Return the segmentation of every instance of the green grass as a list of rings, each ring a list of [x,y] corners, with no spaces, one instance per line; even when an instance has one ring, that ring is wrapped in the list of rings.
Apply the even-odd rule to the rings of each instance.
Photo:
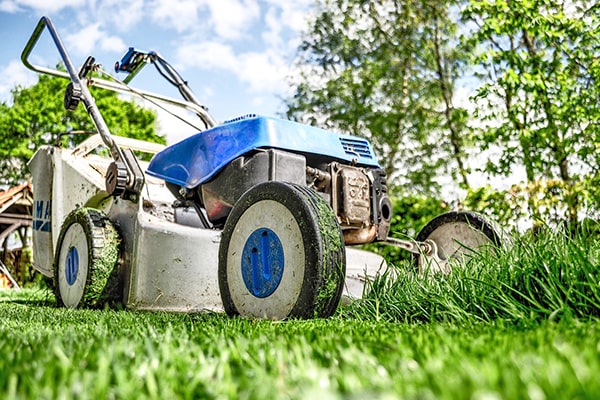
[[[450,276],[442,278],[438,276],[419,277],[411,266],[392,267],[370,285],[370,295],[364,301],[356,302],[346,313],[355,318],[373,318],[406,323],[441,321],[453,322],[472,321],[493,321],[499,319],[510,321],[535,320],[600,317],[600,238],[591,239],[584,235],[570,237],[563,234],[544,231],[534,237],[517,238],[506,250],[485,251],[477,255],[466,265],[456,266]]]
[[[571,241],[558,235],[545,235],[535,240],[518,241],[512,249],[495,255],[483,253],[462,270],[444,279],[418,278],[400,268],[397,281],[381,278],[374,282],[368,297],[340,309],[335,317],[325,320],[275,322],[231,319],[221,314],[176,314],[105,310],[69,310],[56,308],[49,291],[30,289],[19,292],[0,292],[0,398],[70,399],[75,398],[146,398],[359,399],[377,398],[446,399],[598,398],[600,394],[600,326],[598,322],[598,275],[600,244],[581,237]]]

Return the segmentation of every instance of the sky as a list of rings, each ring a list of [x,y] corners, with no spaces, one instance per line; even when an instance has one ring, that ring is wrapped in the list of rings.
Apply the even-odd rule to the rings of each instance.
[[[292,90],[287,77],[294,75],[293,58],[301,40],[301,33],[307,29],[313,0],[22,0],[0,0],[0,101],[10,102],[10,92],[16,85],[29,86],[37,81],[37,74],[25,68],[20,60],[20,54],[42,15],[51,18],[74,64],[78,68],[90,54],[106,71],[123,80],[124,74],[115,74],[113,67],[131,46],[146,51],[155,50],[182,75],[196,95],[218,122],[251,113],[276,117],[286,110],[283,100]],[[153,67],[147,66],[130,84],[135,87],[179,98],[179,93],[158,75]],[[60,57],[46,30],[29,58],[35,64],[52,68],[60,61]],[[193,133],[193,129],[159,111],[159,131],[167,136],[169,145]]]

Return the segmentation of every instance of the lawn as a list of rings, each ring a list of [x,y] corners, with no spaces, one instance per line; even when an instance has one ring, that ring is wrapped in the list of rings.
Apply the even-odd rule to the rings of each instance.
[[[332,319],[276,322],[230,318],[221,314],[183,314],[136,312],[124,310],[71,310],[55,308],[50,292],[43,289],[0,292],[0,398],[68,399],[73,398],[215,398],[292,399],[338,398],[491,399],[598,398],[600,394],[600,327],[598,323],[599,242],[581,238],[572,240],[550,235],[538,240],[518,243],[510,250],[494,256],[485,254],[447,279],[415,277],[406,267],[373,283],[369,297],[340,308]]]

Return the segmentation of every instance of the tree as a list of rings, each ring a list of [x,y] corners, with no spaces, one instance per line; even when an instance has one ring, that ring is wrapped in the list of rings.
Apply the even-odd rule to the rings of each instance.
[[[469,169],[465,158],[468,136],[465,111],[454,105],[455,82],[461,75],[461,59],[465,54],[456,49],[458,45],[457,26],[451,17],[455,2],[430,0],[388,1],[371,2],[362,0],[321,0],[319,4],[318,14],[299,50],[298,62],[302,71],[295,94],[287,101],[289,118],[343,132],[360,135],[370,139],[386,170],[389,182],[399,187],[413,189],[426,194],[439,193],[439,174],[450,173],[461,184],[467,186]]]
[[[74,133],[79,132],[88,133],[95,130],[93,123],[81,105],[73,112],[67,111],[62,104],[67,81],[61,78],[40,75],[37,84],[27,88],[19,87],[12,90],[12,104],[0,103],[0,184],[12,185],[27,179],[26,162],[30,159],[38,147],[49,144],[68,146],[76,145],[88,136]],[[151,110],[145,109],[133,102],[120,99],[116,92],[92,88],[92,93],[101,112],[112,134],[161,143],[166,143],[165,138],[155,133],[156,116]]]
[[[600,112],[600,65],[598,41],[600,34],[600,9],[586,1],[534,0],[506,1],[473,0],[464,13],[466,20],[476,25],[468,43],[480,50],[473,59],[475,65],[483,68],[485,82],[478,91],[480,115],[486,123],[481,131],[480,140],[484,149],[495,147],[501,150],[500,159],[488,161],[484,171],[497,176],[508,176],[518,168],[523,169],[526,182],[522,185],[515,185],[512,191],[526,191],[529,211],[537,219],[549,219],[550,209],[561,210],[555,219],[576,222],[582,212],[597,211],[600,198],[599,184]]]

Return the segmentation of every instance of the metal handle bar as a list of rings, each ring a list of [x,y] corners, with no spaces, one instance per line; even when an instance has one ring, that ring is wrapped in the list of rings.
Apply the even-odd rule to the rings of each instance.
[[[116,161],[124,159],[122,151],[114,141],[106,124],[103,118],[95,104],[94,99],[88,90],[87,85],[83,84],[78,72],[75,68],[52,22],[49,17],[43,16],[38,23],[26,45],[22,53],[21,58],[24,65],[31,70],[70,79],[72,83],[80,89],[82,100],[100,135]],[[62,72],[58,74],[53,70],[45,68],[34,66],[28,60],[30,54],[43,32],[44,28],[47,28],[59,52],[69,74]]]
[[[208,129],[218,125],[217,121],[200,105],[184,100],[177,99],[151,92],[131,87],[118,81],[111,81],[99,78],[92,78],[88,80],[88,84],[92,86],[121,93],[135,96],[144,99],[150,99],[182,108],[197,115]],[[63,73],[64,77],[68,77],[68,75]],[[50,70],[53,71],[60,73],[60,71]],[[56,74],[54,75],[61,76]]]
[[[24,65],[31,70],[36,72],[72,80],[72,76],[71,71],[77,73],[69,59],[57,33],[49,17],[42,17],[25,47],[22,53],[21,59]],[[215,127],[217,123],[207,110],[200,105],[186,100],[182,100],[139,89],[134,89],[125,84],[118,81],[113,81],[97,78],[88,79],[86,84],[96,87],[121,93],[154,100],[179,107],[194,113],[200,118],[207,128]],[[28,59],[32,50],[46,26],[47,26],[69,73],[55,69],[39,66],[31,63]]]

